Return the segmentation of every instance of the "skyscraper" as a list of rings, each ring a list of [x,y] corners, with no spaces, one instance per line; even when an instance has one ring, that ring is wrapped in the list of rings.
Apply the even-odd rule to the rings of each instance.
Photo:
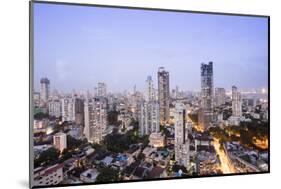
[[[167,123],[169,120],[169,82],[169,72],[165,71],[164,67],[159,67],[158,72],[158,98],[160,109],[160,122],[163,123]]]
[[[202,63],[201,66],[201,109],[199,119],[199,123],[203,130],[204,129],[205,130],[209,128],[213,120],[213,74],[213,62],[210,62],[207,64]]]
[[[140,134],[143,135],[148,135],[152,133],[159,132],[160,128],[159,127],[159,103],[156,101],[143,101],[141,104],[140,123]]]
[[[102,82],[99,82],[98,85],[97,92],[97,96],[102,97],[106,97],[107,92],[106,89],[106,84]]]
[[[74,99],[74,111],[75,123],[78,125],[83,125],[84,123],[84,103],[83,99],[76,97]]]
[[[48,101],[50,93],[49,91],[50,89],[50,82],[48,78],[42,78],[40,81],[41,86],[40,91],[40,96],[42,103],[46,103]]]
[[[184,104],[183,103],[177,102],[175,106],[175,159],[179,164],[185,166],[186,168],[189,164],[190,159],[189,148],[188,132],[186,126],[186,108]]]
[[[241,94],[242,93],[238,92],[238,90],[236,86],[232,86],[232,115],[236,117],[241,117],[242,115],[242,101]]]
[[[155,91],[154,84],[151,76],[148,76],[146,82],[146,93],[145,95],[146,101],[152,101],[156,100],[156,96]]]
[[[102,140],[105,133],[105,131],[107,127],[107,108],[106,110],[107,103],[105,98],[103,97],[98,97],[96,98],[88,99],[88,97],[85,101],[84,108],[84,123],[85,121],[84,133],[89,142],[100,143]]]
[[[215,104],[216,106],[220,106],[224,104],[225,104],[225,100],[226,96],[225,93],[226,93],[224,88],[215,88]]]

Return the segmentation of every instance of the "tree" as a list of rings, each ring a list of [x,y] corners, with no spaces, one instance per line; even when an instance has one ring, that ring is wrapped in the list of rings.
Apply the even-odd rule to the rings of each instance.
[[[100,174],[97,177],[96,182],[111,182],[118,181],[119,179],[119,172],[117,170],[107,167],[105,168],[104,168],[100,170]]]
[[[57,161],[58,161],[59,155],[60,155],[60,151],[53,147],[49,148],[49,149],[42,152],[37,159],[34,160],[34,167],[38,167],[42,165],[43,164],[48,165],[53,163]]]

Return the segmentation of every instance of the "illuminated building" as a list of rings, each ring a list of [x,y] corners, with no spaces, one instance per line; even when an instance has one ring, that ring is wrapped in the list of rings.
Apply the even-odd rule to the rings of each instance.
[[[149,145],[155,147],[155,148],[162,147],[164,146],[164,142],[165,138],[162,134],[163,133],[157,132],[159,133],[151,133],[149,137]]]
[[[225,89],[223,88],[215,88],[215,104],[216,106],[220,106],[224,104],[225,104],[225,97],[226,99]]]

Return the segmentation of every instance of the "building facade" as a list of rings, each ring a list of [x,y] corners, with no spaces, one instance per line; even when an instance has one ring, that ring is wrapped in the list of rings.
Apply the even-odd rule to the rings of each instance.
[[[50,116],[54,116],[54,117],[58,118],[62,115],[61,110],[61,101],[57,99],[53,100],[52,100],[48,102],[48,111]]]
[[[164,67],[160,67],[158,70],[158,98],[160,110],[160,122],[163,123],[167,123],[169,120],[169,104],[170,100],[169,93],[169,72],[165,71]]]
[[[177,163],[186,167],[188,167],[190,162],[189,144],[188,135],[188,131],[186,127],[186,108],[184,104],[179,102],[177,102],[175,106],[175,112],[176,110],[175,117],[175,159],[177,162]]]
[[[160,131],[159,124],[160,117],[159,112],[159,103],[156,101],[152,101],[146,102],[148,101],[143,101],[141,104],[140,118],[139,122],[140,126],[140,134],[143,135],[148,135],[155,132],[159,132]]]
[[[53,137],[53,144],[56,149],[60,150],[61,153],[64,149],[68,148],[67,147],[67,135],[65,133],[59,132],[60,133],[56,133]]]
[[[155,101],[156,99],[156,94],[153,81],[151,76],[148,76],[146,82],[146,96],[145,94],[146,101]]]
[[[202,63],[201,66],[201,109],[199,118],[199,123],[202,128],[202,129],[206,130],[210,127],[213,120],[213,102],[214,98],[213,79],[213,62],[210,62],[207,64]]]
[[[42,78],[40,81],[40,94],[41,102],[43,103],[47,103],[48,99],[49,99],[50,91],[50,80],[47,78]]]
[[[36,186],[42,186],[53,185],[57,185],[63,181],[63,164],[55,164],[55,165],[45,168],[40,167],[34,170],[34,181],[33,185]]]
[[[89,142],[100,143],[102,140],[104,136],[107,126],[107,103],[106,99],[102,97],[97,97],[99,98],[86,99],[84,105],[84,120],[85,124],[84,129],[84,133]]]
[[[232,115],[236,117],[241,117],[242,115],[242,99],[241,94],[242,93],[238,92],[238,90],[236,86],[232,86]]]
[[[104,97],[106,97],[107,93],[106,86],[106,84],[102,82],[99,82],[98,85],[97,92],[97,96]]]

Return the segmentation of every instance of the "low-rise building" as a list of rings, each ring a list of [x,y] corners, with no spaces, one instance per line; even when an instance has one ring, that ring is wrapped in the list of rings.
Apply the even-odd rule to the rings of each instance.
[[[62,182],[63,180],[63,164],[57,164],[46,168],[40,167],[35,169],[34,172],[34,186],[39,186],[52,185],[56,185]]]
[[[95,182],[97,177],[99,174],[99,172],[94,168],[90,169],[89,169],[80,174],[80,180],[85,183],[90,183]]]
[[[157,148],[158,147],[163,147],[165,144],[165,137],[161,134],[163,133],[151,133],[149,137],[149,141],[150,141],[149,145],[150,145]]]

